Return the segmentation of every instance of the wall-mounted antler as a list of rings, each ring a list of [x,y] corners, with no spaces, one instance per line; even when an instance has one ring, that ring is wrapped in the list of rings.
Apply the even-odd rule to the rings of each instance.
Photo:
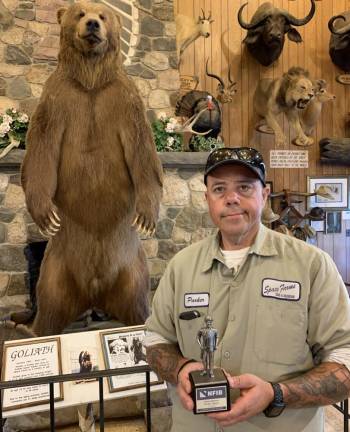
[[[178,133],[190,132],[191,133],[196,135],[203,136],[208,134],[213,130],[211,129],[210,129],[204,132],[196,132],[193,128],[193,127],[199,118],[208,108],[206,107],[186,120],[182,125],[178,126],[175,127],[174,131]]]

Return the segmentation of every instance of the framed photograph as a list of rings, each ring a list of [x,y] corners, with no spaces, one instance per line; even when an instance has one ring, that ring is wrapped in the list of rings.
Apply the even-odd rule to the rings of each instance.
[[[309,208],[315,207],[319,207],[331,210],[345,210],[349,209],[349,176],[332,176],[314,177],[308,176],[308,193],[320,192],[320,194],[309,197]]]
[[[317,232],[325,233],[325,220],[310,220],[309,223],[312,228]]]
[[[55,337],[51,337],[44,339],[32,339],[19,343],[13,342],[4,344],[3,355],[3,366],[1,376],[1,380],[6,381],[57,375],[62,374],[61,358],[60,339]],[[3,411],[7,410],[47,403],[49,402],[49,384],[21,387],[3,390]],[[55,401],[63,400],[63,383],[54,383],[54,389]]]
[[[70,371],[72,373],[84,373],[99,370],[97,363],[98,353],[96,348],[90,347],[84,346],[86,347],[69,352]],[[92,381],[96,381],[96,379],[80,379],[72,383],[79,384],[88,382]]]
[[[326,234],[336,234],[341,233],[342,227],[342,216],[341,212],[327,212],[326,215]]]
[[[142,343],[145,336],[145,325],[128,327],[100,332],[101,341],[103,349],[104,360],[106,369],[140,366],[147,364],[146,357],[146,353]],[[109,376],[108,381],[110,392],[116,392],[139,387],[144,387],[146,382],[146,377],[144,372],[110,377]],[[163,382],[157,376],[153,371],[150,375],[151,385],[159,384]]]

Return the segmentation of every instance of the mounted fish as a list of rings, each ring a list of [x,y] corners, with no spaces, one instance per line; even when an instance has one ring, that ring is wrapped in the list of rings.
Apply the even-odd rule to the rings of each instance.
[[[211,11],[207,18],[202,8],[202,16],[199,16],[197,21],[195,18],[180,14],[176,14],[176,40],[177,48],[178,64],[182,63],[181,62],[181,57],[185,49],[198,38],[202,36],[203,37],[208,38],[210,35],[211,28],[211,23],[215,21],[211,17]]]
[[[328,23],[328,27],[331,33],[329,45],[329,53],[333,63],[349,75],[342,75],[336,78],[338,81],[344,84],[350,84],[350,15],[350,11],[346,11],[339,15],[337,15],[331,18]]]
[[[286,34],[291,41],[298,43],[303,42],[300,33],[291,26],[302,26],[306,24],[313,18],[315,11],[315,0],[311,0],[311,9],[305,18],[299,19],[295,17],[287,11],[283,9],[275,7],[272,3],[268,2],[264,3],[258,7],[252,18],[250,23],[246,23],[243,19],[242,14],[243,10],[248,3],[243,4],[238,11],[238,21],[241,27],[248,30],[247,36],[243,41],[251,54],[259,63],[265,66],[270,66],[274,61],[278,59],[283,49]]]

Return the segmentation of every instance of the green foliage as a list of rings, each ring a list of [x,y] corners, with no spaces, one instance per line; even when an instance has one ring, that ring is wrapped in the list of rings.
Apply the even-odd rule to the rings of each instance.
[[[216,139],[211,137],[207,138],[203,136],[196,135],[191,138],[190,142],[189,147],[191,151],[204,152],[210,152],[218,148],[224,147],[224,142],[221,140]]]
[[[175,118],[169,117],[162,113],[157,120],[152,123],[152,129],[157,151],[160,152],[182,151],[183,135],[175,132],[176,126],[179,126],[179,124]]]
[[[14,109],[7,109],[4,114],[0,114],[0,149],[8,146],[11,142],[13,140],[19,141],[20,143],[19,147],[24,148],[25,144],[25,139],[28,128],[29,119],[26,113],[18,112]]]

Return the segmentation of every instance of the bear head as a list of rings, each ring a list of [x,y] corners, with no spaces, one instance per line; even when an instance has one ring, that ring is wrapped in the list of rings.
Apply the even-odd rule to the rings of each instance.
[[[61,52],[68,48],[76,50],[85,57],[91,57],[102,56],[113,51],[117,55],[120,50],[120,33],[121,27],[120,18],[108,7],[98,3],[79,2],[74,4],[67,8],[60,8],[57,12],[57,18],[61,28],[61,41],[60,48]]]

